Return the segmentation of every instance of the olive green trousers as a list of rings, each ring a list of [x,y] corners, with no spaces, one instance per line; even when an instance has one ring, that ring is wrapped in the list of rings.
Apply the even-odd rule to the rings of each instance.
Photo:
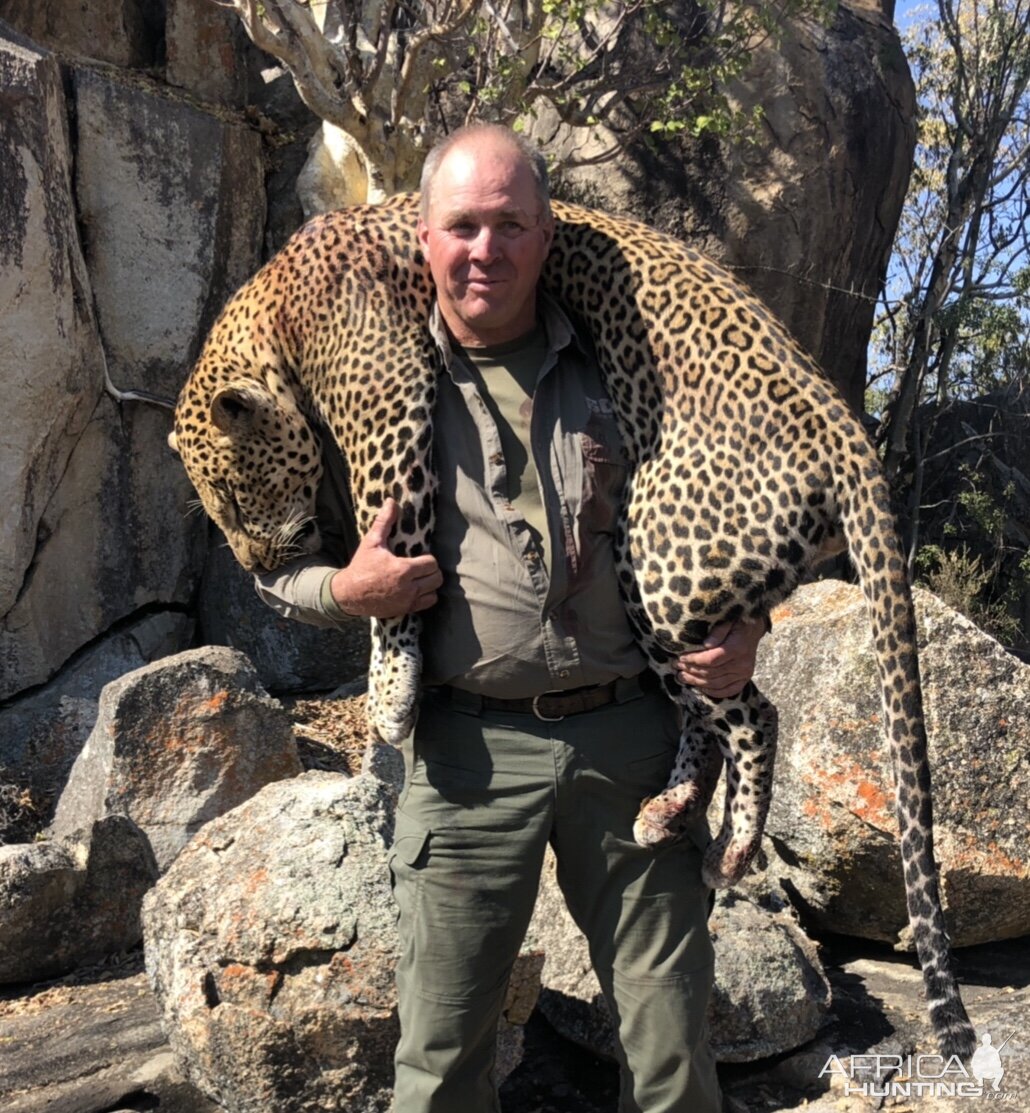
[[[558,880],[572,915],[589,941],[591,957],[617,1029],[622,1077],[619,1113],[719,1113],[721,1100],[704,1019],[713,977],[713,951],[706,924],[709,893],[700,878],[701,848],[709,837],[702,823],[683,840],[657,850],[641,849],[632,840],[632,825],[641,801],[665,787],[679,740],[675,708],[666,698],[627,681],[621,700],[594,711],[547,723],[530,714],[478,710],[476,700],[427,693],[407,759],[391,861],[402,950],[397,972],[401,1034],[396,1056],[395,1113],[499,1113],[493,1071],[496,1031],[508,980],[534,906],[545,848],[549,841],[557,854]]]

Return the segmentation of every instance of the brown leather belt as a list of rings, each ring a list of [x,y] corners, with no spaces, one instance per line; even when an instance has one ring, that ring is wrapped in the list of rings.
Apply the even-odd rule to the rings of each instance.
[[[631,678],[621,678],[607,684],[582,687],[568,690],[547,692],[533,697],[502,699],[470,692],[447,685],[433,689],[458,707],[477,714],[486,710],[530,714],[543,721],[559,721],[567,716],[594,710],[613,702],[625,702],[657,688],[657,677],[647,671]]]

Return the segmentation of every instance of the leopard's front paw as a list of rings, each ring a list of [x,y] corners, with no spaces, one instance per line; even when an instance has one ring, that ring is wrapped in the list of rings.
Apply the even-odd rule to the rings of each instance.
[[[643,802],[633,826],[634,842],[643,847],[656,847],[672,841],[680,836],[685,828],[697,815],[701,797],[696,785],[692,783],[681,783]]]
[[[369,707],[368,717],[373,730],[379,740],[391,745],[398,746],[413,732],[417,717],[414,703],[405,708],[384,702]]]

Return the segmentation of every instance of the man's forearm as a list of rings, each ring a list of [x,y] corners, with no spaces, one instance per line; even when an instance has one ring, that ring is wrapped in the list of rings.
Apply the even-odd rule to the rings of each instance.
[[[289,563],[274,572],[254,575],[255,588],[260,598],[282,616],[320,627],[335,627],[348,617],[333,601],[327,585],[340,567],[318,554]]]

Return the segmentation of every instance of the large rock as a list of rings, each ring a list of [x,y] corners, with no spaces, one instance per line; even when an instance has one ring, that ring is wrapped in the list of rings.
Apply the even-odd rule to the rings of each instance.
[[[268,787],[244,805],[210,824],[194,839],[144,901],[146,968],[163,1010],[171,1046],[193,1082],[230,1113],[305,1113],[316,1110],[345,1110],[349,1113],[385,1113],[390,1103],[393,1049],[398,1034],[394,980],[398,944],[386,857],[392,832],[392,795],[376,777],[314,772]],[[505,1030],[526,1018],[535,1001],[534,960],[513,981],[522,993],[509,1007]]]
[[[60,839],[110,813],[129,816],[147,835],[160,871],[166,870],[180,850],[204,824],[247,800],[268,783],[297,775],[301,770],[290,720],[283,708],[265,693],[248,661],[242,655],[217,646],[185,652],[144,667],[104,687],[97,723],[74,766],[56,810],[52,831]]]
[[[193,625],[187,614],[161,611],[133,621],[90,646],[50,683],[8,703],[0,712],[0,782],[23,786],[30,800],[34,827],[27,831],[6,833],[0,816],[0,843],[28,841],[52,820],[54,808],[73,765],[96,723],[99,696],[104,685],[159,658],[171,655],[190,641]]]
[[[836,932],[895,943],[907,923],[893,803],[894,785],[880,722],[881,695],[865,608],[859,588],[836,581],[824,581],[802,588],[773,616],[774,635],[763,640],[756,680],[779,709],[780,741],[772,805],[767,826],[768,869],[765,880],[779,879],[813,925]],[[960,945],[1010,938],[1030,932],[1030,770],[1025,757],[1030,748],[1030,668],[928,592],[915,591],[923,690],[933,782],[936,853],[941,866],[943,903],[953,943]]]
[[[830,986],[815,945],[803,933],[792,916],[783,908],[758,905],[735,892],[719,893],[709,924],[716,953],[716,979],[709,1013],[713,1050],[719,1062],[748,1062],[773,1056],[804,1045],[817,1034],[828,1013],[831,1001]]]
[[[166,48],[165,80],[171,85],[181,87],[204,100],[242,107],[247,101],[251,57],[255,52],[237,14],[230,8],[213,4],[208,0],[166,0],[165,44]]]
[[[50,531],[42,519],[103,387],[101,355],[92,315],[88,276],[79,245],[71,178],[73,163],[66,124],[61,74],[57,61],[20,38],[10,38],[0,23],[0,254],[0,378],[4,400],[3,434],[0,443],[0,614],[8,614],[34,581],[34,553]],[[12,637],[0,630],[0,701],[20,687],[21,649],[41,634],[21,623]],[[66,623],[70,615],[54,612],[54,622]]]
[[[830,991],[815,945],[808,940],[789,913],[776,905],[760,907],[737,893],[720,893],[709,922],[716,958],[715,984],[708,1014],[712,1046],[718,1061],[745,1062],[786,1052],[807,1042],[817,1033],[829,1009]],[[586,941],[568,913],[557,884],[553,854],[548,851],[540,892],[527,938],[545,954],[540,1010],[563,1036],[599,1055],[610,1057],[614,1055],[614,1037],[610,1013],[591,966]]]
[[[261,135],[255,130],[202,108],[161,87],[79,67],[72,72],[78,136],[75,186],[84,229],[83,245],[93,282],[100,324],[113,377],[119,386],[141,388],[175,396],[209,329],[228,296],[251,275],[260,259],[265,202]]]
[[[157,878],[157,867],[145,836],[128,817],[111,814],[62,840],[0,847],[0,983],[27,983],[52,977],[136,945],[141,938],[140,909],[143,896]]]
[[[0,17],[43,46],[65,53],[79,55],[124,67],[148,66],[157,63],[162,35],[159,0],[91,0],[81,3],[70,3],[66,0],[0,0]]]
[[[908,182],[915,140],[914,86],[891,17],[894,4],[843,1],[827,28],[808,22],[789,27],[780,47],[761,46],[732,95],[745,112],[760,104],[764,117],[754,143],[664,142],[657,153],[636,149],[633,157],[564,173],[570,198],[632,214],[684,239],[724,263],[752,287],[836,381],[856,408],[861,406],[865,384],[866,352],[880,279],[887,262]],[[566,153],[593,153],[579,132],[563,140],[560,128],[555,151],[560,166]],[[542,115],[533,131],[548,136],[553,125]],[[599,135],[597,149],[610,141]]]
[[[266,688],[274,692],[329,691],[367,672],[370,645],[368,619],[350,618],[338,628],[321,628],[280,617],[257,596],[252,576],[239,566],[225,545],[213,545],[209,551],[197,611],[201,637],[206,644],[226,645],[245,653],[253,664]]]
[[[228,295],[254,269],[260,255],[264,202],[260,136],[254,131],[205,112],[143,80],[118,79],[79,66],[69,74],[76,118],[75,203],[69,197],[67,176],[31,174],[17,202],[23,209],[37,189],[79,211],[89,272],[62,277],[61,296],[83,316],[95,302],[110,375],[118,386],[175,396],[217,310]],[[0,699],[47,680],[79,649],[139,609],[190,603],[199,575],[206,534],[201,521],[186,514],[192,492],[180,465],[165,445],[171,414],[136,402],[95,404],[103,386],[103,368],[94,354],[86,361],[67,340],[55,359],[34,341],[2,362],[5,395],[31,416],[9,451],[0,445],[4,476],[25,471],[45,448],[48,435],[61,441],[60,480],[40,489],[36,518],[17,523],[20,554],[0,593],[5,602],[0,630]],[[15,336],[53,333],[57,344],[66,325],[49,294],[35,296],[25,261],[10,253],[1,280],[28,291],[14,301],[28,317]],[[70,216],[66,243],[60,222],[46,221],[42,200],[29,242],[42,260],[54,259],[54,282],[78,255]],[[24,484],[5,494],[5,505],[23,505]],[[52,112],[61,126],[60,82],[54,79]],[[33,385],[55,376],[51,399]],[[38,265],[49,292],[51,269]]]

